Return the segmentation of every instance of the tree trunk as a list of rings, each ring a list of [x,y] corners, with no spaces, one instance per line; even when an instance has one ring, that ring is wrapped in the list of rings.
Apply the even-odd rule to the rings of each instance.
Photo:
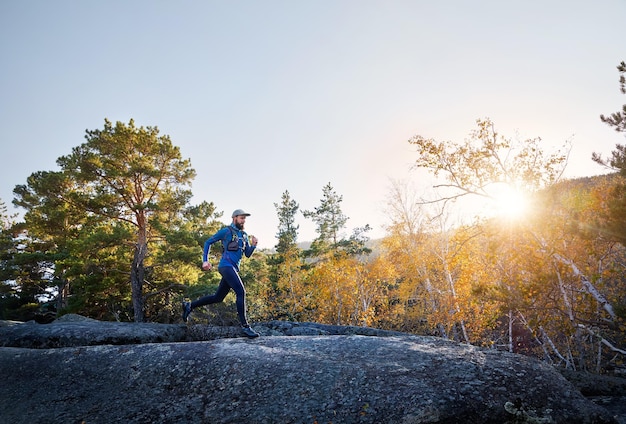
[[[511,310],[509,310],[508,315],[508,351],[511,353],[515,352],[514,351],[514,347],[513,328],[513,314]]]
[[[69,282],[63,279],[58,286],[58,295],[56,301],[56,311],[60,311],[67,306],[67,301],[69,297]]]
[[[131,278],[132,300],[134,312],[134,322],[144,322],[144,308],[143,285],[145,275],[144,260],[147,255],[147,216],[142,210],[136,214],[137,226],[138,226],[137,241],[133,261],[131,268]]]
[[[594,298],[609,315],[614,323],[617,317],[611,304],[607,300],[602,293],[600,293],[587,277],[586,275],[581,272],[574,262],[574,261],[562,256],[558,253],[552,252],[550,254],[554,260],[570,267],[574,275],[578,276],[581,280],[583,287],[587,293],[594,297]],[[544,240],[532,232],[531,233],[538,242],[544,252],[549,252],[547,244]]]
[[[147,243],[138,243],[136,246],[132,265],[130,279],[131,277],[132,300],[134,312],[134,322],[144,322],[144,310],[143,287],[144,276],[145,272],[144,265],[144,260],[146,256],[147,248]]]
[[[543,340],[547,343],[548,343],[552,350],[558,358],[564,362],[565,362],[565,368],[568,369],[573,369],[573,368],[570,363],[570,361],[561,354],[552,340],[548,335],[542,326],[539,326],[539,330],[541,334]]]
[[[444,266],[447,279],[450,286],[451,293],[454,301],[454,309],[456,313],[460,313],[461,311],[459,306],[455,287],[455,283],[451,273],[448,267],[447,262]],[[465,343],[470,344],[469,339],[464,321],[463,319],[459,319],[459,324],[462,331],[462,335]]]
[[[609,315],[614,322],[618,318],[611,304],[607,300],[602,293],[600,293],[587,277],[587,276],[582,273],[576,265],[573,260],[568,259],[556,253],[553,253],[553,257],[560,262],[569,266],[574,274],[580,278],[585,291],[594,297],[594,298]]]
[[[542,341],[538,338],[537,333],[528,323],[524,315],[518,310],[516,310],[517,315],[523,324],[533,336],[533,338],[537,344],[541,347],[544,353],[544,359],[551,364],[553,364],[553,361],[549,352],[546,346],[546,343]],[[541,331],[543,331],[541,328],[540,326]]]
[[[430,278],[426,276],[424,280],[425,288],[429,296],[430,305],[432,313],[436,312],[438,308],[438,304],[436,298],[435,291],[432,285]],[[444,323],[437,323],[437,327],[439,331],[440,336],[445,339],[449,339],[449,337],[444,325]],[[422,274],[426,275],[426,271]]]

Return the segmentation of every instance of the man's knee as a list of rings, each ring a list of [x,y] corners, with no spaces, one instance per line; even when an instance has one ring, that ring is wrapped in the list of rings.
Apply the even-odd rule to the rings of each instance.
[[[226,296],[221,294],[217,293],[216,294],[212,296],[212,303],[218,303],[223,302]]]
[[[244,287],[242,286],[241,286],[236,289],[232,289],[234,290],[237,297],[240,298],[245,298],[246,294],[246,291]]]

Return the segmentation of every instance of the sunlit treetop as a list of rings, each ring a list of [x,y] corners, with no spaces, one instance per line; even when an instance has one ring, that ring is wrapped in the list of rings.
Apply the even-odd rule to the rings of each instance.
[[[470,195],[474,195],[494,203],[494,212],[514,216],[524,213],[527,207],[527,199],[536,191],[550,186],[559,181],[565,168],[571,144],[567,140],[561,150],[550,154],[544,152],[541,145],[541,138],[512,141],[497,132],[493,123],[489,119],[477,120],[477,127],[463,143],[440,142],[417,135],[410,139],[409,143],[415,146],[418,154],[414,167],[426,169],[434,176],[444,180],[434,186],[441,195],[437,199],[429,202],[446,202]]]

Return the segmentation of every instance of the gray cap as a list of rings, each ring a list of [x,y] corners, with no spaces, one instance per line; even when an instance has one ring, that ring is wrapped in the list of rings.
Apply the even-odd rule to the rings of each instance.
[[[250,216],[250,214],[241,209],[237,209],[234,211],[233,212],[231,217],[234,218],[237,216],[242,216],[240,215],[246,216]]]

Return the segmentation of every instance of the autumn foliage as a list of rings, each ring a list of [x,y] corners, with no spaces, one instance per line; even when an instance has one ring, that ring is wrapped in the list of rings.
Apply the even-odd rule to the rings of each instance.
[[[387,236],[373,243],[368,237],[369,225],[346,233],[348,218],[341,210],[342,198],[329,183],[323,187],[319,206],[303,212],[287,190],[275,205],[279,221],[275,250],[257,252],[242,264],[241,274],[246,286],[250,319],[256,321],[280,319],[342,325],[368,326],[434,336],[534,356],[565,368],[601,372],[623,365],[626,354],[626,230],[624,147],[619,145],[609,161],[594,154],[594,160],[616,171],[606,175],[563,181],[568,145],[551,154],[542,148],[541,139],[513,140],[503,137],[489,119],[481,119],[463,143],[443,142],[416,135],[408,141],[415,149],[415,168],[427,172],[435,183],[429,195],[419,195],[405,182],[394,181],[389,191]],[[212,291],[218,283],[217,275],[198,271],[202,239],[220,228],[219,214],[212,202],[190,207],[188,183],[194,172],[166,137],[158,138],[156,129],[105,122],[105,131],[88,132],[88,142],[60,161],[63,171],[33,173],[25,185],[16,187],[16,205],[27,209],[24,222],[14,222],[0,202],[2,229],[0,267],[2,319],[27,319],[46,308],[59,314],[74,312],[100,319],[180,322],[180,301]],[[316,224],[317,238],[305,249],[297,241],[299,213]],[[224,312],[196,313],[195,318],[214,324],[234,322],[233,298],[227,298]],[[136,152],[139,145],[143,150],[125,167],[117,165],[126,152]],[[623,117],[621,112],[603,120],[623,131]],[[508,204],[519,200],[511,214],[502,205],[503,197]],[[469,213],[476,204],[490,213]],[[150,159],[150,149],[160,146],[159,154]]]

